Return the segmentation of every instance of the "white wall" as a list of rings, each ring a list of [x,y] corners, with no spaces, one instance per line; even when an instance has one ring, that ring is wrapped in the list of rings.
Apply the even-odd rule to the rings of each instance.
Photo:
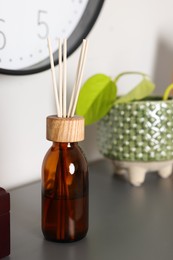
[[[88,36],[89,42],[89,49],[84,79],[96,73],[100,72],[105,73],[113,77],[120,72],[128,70],[134,70],[146,72],[150,75],[157,84],[157,92],[163,93],[163,89],[168,85],[173,78],[173,18],[172,14],[173,6],[172,0],[106,0],[100,16],[92,31]],[[40,172],[42,160],[45,153],[50,144],[45,137],[45,116],[55,113],[50,70],[42,73],[30,76],[10,76],[0,75],[0,109],[1,113],[0,120],[0,186],[7,188],[14,187],[40,178]],[[96,126],[90,126],[86,128],[86,140],[82,145],[89,161],[100,158],[96,143]],[[75,69],[78,58],[79,50],[68,59],[68,85],[70,90],[74,81]],[[123,85],[123,81],[119,83],[121,89],[119,93],[123,93],[130,89],[130,86]]]

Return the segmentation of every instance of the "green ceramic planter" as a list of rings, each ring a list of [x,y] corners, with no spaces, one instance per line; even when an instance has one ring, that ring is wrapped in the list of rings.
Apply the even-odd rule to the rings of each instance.
[[[162,101],[160,97],[153,97],[147,100],[146,100],[114,105],[106,116],[98,122],[98,143],[100,152],[106,157],[119,162],[152,162],[159,162],[168,161],[173,159],[173,100]]]

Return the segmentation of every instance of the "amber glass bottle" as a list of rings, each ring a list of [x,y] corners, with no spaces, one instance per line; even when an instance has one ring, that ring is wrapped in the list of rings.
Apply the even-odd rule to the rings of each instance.
[[[78,240],[82,238],[86,235],[88,228],[88,169],[85,157],[81,149],[78,145],[78,141],[84,140],[84,121],[82,117],[64,118],[59,118],[55,116],[51,116],[47,118],[47,139],[52,141],[53,145],[48,151],[44,159],[42,167],[42,230],[45,238],[48,240],[63,242],[70,242]]]

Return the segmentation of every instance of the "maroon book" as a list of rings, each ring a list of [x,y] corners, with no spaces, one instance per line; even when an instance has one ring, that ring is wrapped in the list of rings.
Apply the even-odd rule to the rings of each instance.
[[[10,254],[10,194],[0,187],[0,258],[7,256]]]

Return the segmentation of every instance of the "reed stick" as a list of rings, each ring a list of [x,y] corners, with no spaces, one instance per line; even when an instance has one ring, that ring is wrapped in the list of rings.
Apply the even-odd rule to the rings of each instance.
[[[70,117],[72,112],[72,108],[74,103],[74,99],[77,86],[79,71],[82,63],[82,59],[84,50],[86,44],[86,40],[83,40],[82,44],[82,48],[81,49],[79,58],[78,65],[76,73],[75,82],[73,88],[71,97],[70,102],[70,103],[67,116]]]
[[[50,38],[48,38],[48,46],[50,59],[51,69],[52,78],[54,91],[55,99],[56,104],[57,116],[60,117],[60,111],[59,102],[58,95],[57,86],[55,74],[55,70],[53,56],[52,48],[50,40]]]
[[[60,117],[62,117],[62,41],[63,40],[59,39],[59,48],[58,53],[59,67],[59,71],[58,69],[59,75],[58,75],[59,77],[59,97],[60,113]]]
[[[50,40],[50,38],[48,38],[48,43],[50,59],[52,76],[56,105],[57,115],[59,117],[73,117],[75,112],[78,98],[81,84],[83,75],[84,67],[86,59],[87,49],[88,44],[86,39],[83,40],[82,46],[78,63],[76,74],[75,81],[72,91],[69,108],[67,114],[67,106],[66,102],[67,98],[67,41],[65,38],[63,41],[59,38],[59,50],[58,54],[59,64],[59,88],[57,91],[57,86],[55,74],[54,60],[53,59],[52,48]]]
[[[66,92],[67,84],[67,41],[68,40],[64,39],[63,44],[63,117],[66,117],[66,100],[67,96]]]
[[[87,49],[88,45],[87,40],[84,46],[84,50],[83,53],[81,60],[82,60],[81,63],[80,70],[79,68],[78,80],[76,88],[76,93],[74,103],[72,109],[71,115],[69,116],[73,117],[75,112],[78,98],[81,84],[84,70],[84,67],[86,59]]]

